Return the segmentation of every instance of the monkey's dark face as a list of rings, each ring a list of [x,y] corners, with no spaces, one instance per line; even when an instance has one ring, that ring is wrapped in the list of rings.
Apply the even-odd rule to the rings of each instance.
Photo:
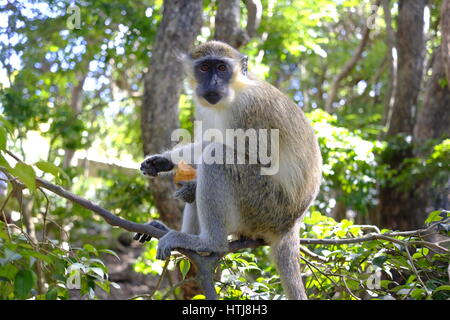
[[[207,57],[206,58],[196,61],[194,65],[194,74],[197,82],[196,93],[198,97],[202,97],[209,103],[213,105],[218,103],[222,99],[227,96],[230,80],[233,74],[233,67],[229,62],[222,59]]]

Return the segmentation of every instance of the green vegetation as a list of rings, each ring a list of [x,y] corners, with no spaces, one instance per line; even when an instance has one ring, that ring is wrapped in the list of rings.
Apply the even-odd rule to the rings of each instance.
[[[99,299],[99,293],[120,289],[120,285],[109,279],[106,257],[119,255],[115,242],[122,232],[85,208],[45,190],[35,178],[42,178],[96,203],[122,218],[141,223],[160,216],[154,197],[149,193],[147,180],[135,170],[144,156],[140,123],[145,76],[153,71],[149,66],[162,17],[163,1],[144,0],[84,1],[79,3],[81,28],[69,29],[67,22],[70,15],[65,1],[0,1],[0,199],[0,299],[72,299],[75,295],[87,299]],[[418,122],[414,131],[389,135],[386,119],[392,75],[389,70],[388,29],[382,7],[374,14],[371,0],[274,1],[262,0],[262,19],[256,34],[240,50],[249,55],[249,68],[287,93],[305,111],[318,136],[324,163],[322,190],[301,225],[303,273],[308,296],[312,299],[383,299],[450,300],[450,216],[448,198],[450,175],[450,136],[447,128],[424,136]],[[221,275],[215,285],[221,299],[283,299],[279,276],[270,260],[267,246],[226,255],[221,262]],[[158,282],[154,291],[134,298],[170,299],[182,297],[184,285],[190,281],[191,262],[179,255],[167,263],[155,260],[157,240],[148,242],[133,266],[134,272],[156,277],[173,273],[180,282],[165,287]],[[439,25],[442,0],[428,4],[426,55],[427,66],[424,74],[415,112],[419,114],[429,106],[427,90],[432,78],[432,60],[443,36]],[[335,79],[360,45],[368,20],[371,24],[369,39],[355,65],[339,82],[333,103],[327,107],[326,102]],[[389,188],[400,194],[399,207],[409,201],[408,217],[380,210],[381,192]],[[180,126],[192,130],[194,107],[188,90],[183,90],[178,107]],[[217,9],[216,1],[203,1],[203,27],[197,41],[211,38],[214,33],[213,18]],[[391,1],[392,27],[397,29],[399,9],[397,1]],[[438,80],[440,88],[448,94],[448,79],[444,76]],[[241,3],[241,15],[245,17],[248,9]],[[342,239],[357,239],[351,243],[342,243]]]

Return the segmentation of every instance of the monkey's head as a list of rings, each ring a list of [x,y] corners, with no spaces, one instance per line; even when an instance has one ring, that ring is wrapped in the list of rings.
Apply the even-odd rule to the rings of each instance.
[[[188,71],[191,85],[197,97],[201,101],[205,101],[211,105],[215,105],[221,101],[232,100],[238,83],[247,77],[247,57],[243,55],[230,46],[222,42],[216,41],[209,41],[194,48],[186,58],[189,60]]]

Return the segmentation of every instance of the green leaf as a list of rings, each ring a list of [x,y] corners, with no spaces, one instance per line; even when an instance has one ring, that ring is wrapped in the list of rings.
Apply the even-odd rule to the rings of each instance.
[[[95,284],[99,287],[104,291],[109,294],[110,294],[110,284],[107,282],[95,281]]]
[[[440,214],[441,212],[441,210],[437,210],[432,212],[431,212],[428,217],[425,221],[426,224],[428,224],[432,222],[441,220]]]
[[[68,176],[64,170],[52,163],[45,161],[39,161],[35,163],[36,167],[43,171],[52,175],[57,178],[59,176],[63,177],[68,181],[70,181],[70,177]]]
[[[6,148],[7,136],[7,132],[5,128],[4,127],[0,127],[0,150],[5,150]]]
[[[120,285],[114,282],[110,282],[110,285],[117,289],[120,289]]]
[[[179,264],[180,271],[183,277],[183,279],[185,278],[190,269],[190,261],[186,259],[182,259]]]
[[[29,270],[25,269],[18,271],[15,277],[14,283],[14,287],[15,293],[16,294],[18,298],[23,299],[27,298],[32,288],[33,284],[33,272]]]
[[[56,177],[60,171],[60,168],[55,165],[52,163],[44,161],[39,161],[35,163],[36,167],[37,167],[41,170],[47,173],[49,173]]]
[[[3,128],[6,129],[9,133],[10,131],[10,133],[14,131],[14,128],[11,123],[4,118],[0,115],[0,122]]]
[[[379,256],[375,258],[372,261],[373,264],[379,267],[383,267],[381,266],[388,260],[388,256]]]
[[[45,295],[45,298],[48,300],[56,300],[57,298],[57,289],[55,288],[50,289]]]
[[[98,253],[95,247],[90,244],[85,244],[83,247],[85,250],[98,256]]]
[[[49,255],[45,255],[41,253],[30,250],[27,250],[27,255],[34,257],[34,258],[39,259],[48,263],[51,263],[53,260],[53,256]]]
[[[419,300],[425,297],[427,293],[426,294],[426,290],[422,289],[414,289],[411,293],[411,297],[417,300]]]
[[[7,161],[6,160],[0,152],[0,166],[2,166],[8,169],[11,169],[11,167]]]
[[[450,291],[450,285],[444,285],[440,286],[437,288],[436,289],[434,292],[445,291]]]
[[[17,163],[15,167],[14,168],[10,170],[12,174],[18,178],[21,182],[23,182],[30,191],[34,192],[36,188],[36,182],[35,184],[36,175],[34,170],[31,166],[24,163]]]
[[[106,253],[110,254],[114,256],[119,260],[120,260],[120,258],[114,251],[107,249],[102,249],[97,251],[100,251],[98,252]]]
[[[101,278],[99,279],[104,279],[105,275],[104,271],[100,268],[96,267],[91,267],[90,270],[91,271],[98,275]]]

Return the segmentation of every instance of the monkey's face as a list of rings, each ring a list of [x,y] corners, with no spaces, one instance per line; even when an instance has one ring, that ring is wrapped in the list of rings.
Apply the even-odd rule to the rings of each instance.
[[[233,74],[234,67],[231,62],[224,59],[212,57],[205,57],[194,62],[194,74],[197,84],[195,91],[197,96],[206,100],[209,104],[214,105],[229,95],[229,84]]]

